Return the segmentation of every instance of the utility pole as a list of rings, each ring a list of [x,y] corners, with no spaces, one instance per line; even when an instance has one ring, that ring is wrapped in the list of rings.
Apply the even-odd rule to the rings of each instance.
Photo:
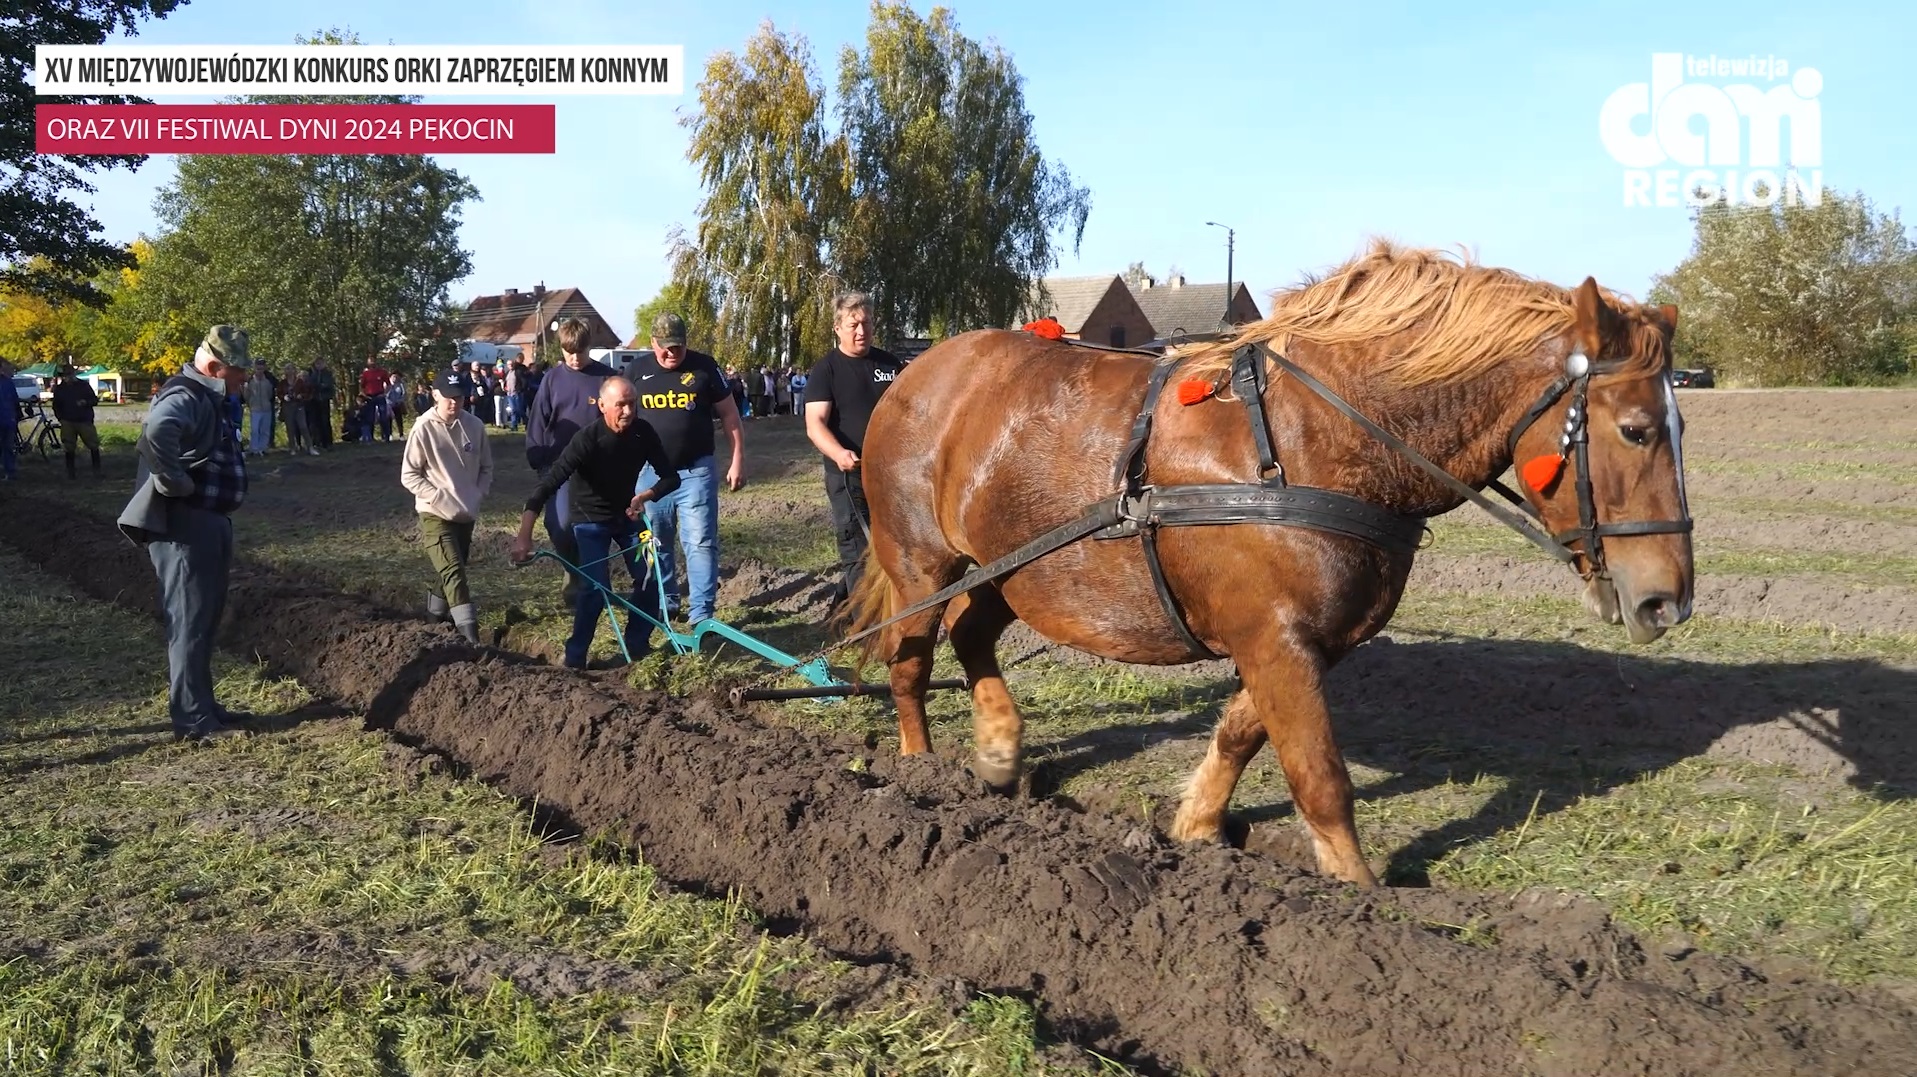
[[[1225,298],[1225,308],[1221,323],[1221,328],[1228,329],[1231,323],[1231,315],[1233,292],[1233,258],[1235,242],[1235,231],[1231,228],[1217,222],[1208,221],[1206,225],[1223,228],[1227,231],[1228,239],[1228,265]]]

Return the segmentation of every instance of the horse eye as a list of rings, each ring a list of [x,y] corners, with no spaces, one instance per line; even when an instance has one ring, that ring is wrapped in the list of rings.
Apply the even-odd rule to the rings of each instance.
[[[1622,424],[1620,430],[1625,440],[1635,445],[1643,446],[1649,444],[1653,436],[1653,430],[1649,426]]]

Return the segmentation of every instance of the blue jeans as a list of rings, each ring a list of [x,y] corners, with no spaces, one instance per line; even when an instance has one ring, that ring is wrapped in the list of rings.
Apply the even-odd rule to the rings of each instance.
[[[363,405],[360,417],[361,439],[362,443],[371,443],[373,439],[373,431],[376,423],[381,427],[384,440],[390,442],[392,437],[392,413],[384,397],[370,399]]]
[[[211,662],[215,635],[226,601],[229,569],[234,548],[231,519],[221,514],[176,503],[168,506],[168,532],[146,545],[159,582],[169,668],[169,714],[176,733],[202,732],[220,724],[226,712],[215,699]]]
[[[622,517],[612,522],[576,522],[571,529],[577,546],[578,566],[599,585],[611,589],[611,558],[615,552],[625,564],[634,585],[630,597],[635,606],[653,616],[659,616],[656,586],[652,585],[638,552],[636,523]],[[564,665],[584,669],[598,622],[606,606],[605,594],[597,588],[582,586],[575,604],[572,633],[565,645]],[[649,652],[652,626],[636,616],[630,616],[626,628],[628,649],[635,660]]]
[[[718,588],[719,542],[718,519],[718,480],[713,455],[694,460],[689,468],[678,471],[682,483],[675,492],[645,506],[647,524],[659,541],[658,568],[666,584],[667,597],[678,606],[676,555],[679,544],[684,544],[689,600],[685,605],[688,622],[694,623],[714,615]],[[638,478],[635,493],[656,483],[658,475],[647,465]]]

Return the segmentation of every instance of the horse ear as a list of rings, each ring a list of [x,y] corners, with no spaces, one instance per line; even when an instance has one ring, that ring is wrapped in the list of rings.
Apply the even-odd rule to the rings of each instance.
[[[1654,308],[1654,317],[1663,331],[1668,335],[1674,335],[1676,330],[1678,318],[1678,308],[1670,303]]]
[[[1600,357],[1602,335],[1600,322],[1606,312],[1595,278],[1589,277],[1575,290],[1573,298],[1574,308],[1573,344],[1594,362]]]

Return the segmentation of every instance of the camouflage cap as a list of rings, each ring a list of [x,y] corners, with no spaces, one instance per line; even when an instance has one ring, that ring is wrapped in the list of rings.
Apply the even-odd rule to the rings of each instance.
[[[210,328],[202,344],[226,365],[240,369],[250,369],[251,361],[248,346],[248,335],[245,330],[232,325],[222,324]]]
[[[675,313],[666,312],[657,316],[652,324],[651,336],[660,346],[684,346],[687,342],[687,330],[685,320]]]

